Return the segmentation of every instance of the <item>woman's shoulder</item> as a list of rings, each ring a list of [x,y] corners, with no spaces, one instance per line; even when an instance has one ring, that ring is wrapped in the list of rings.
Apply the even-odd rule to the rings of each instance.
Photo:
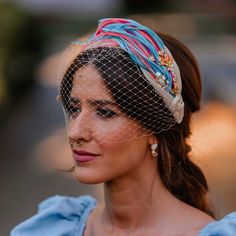
[[[212,222],[207,225],[200,231],[199,236],[236,236],[236,212],[233,212],[227,215],[222,219],[221,220]]]
[[[61,235],[81,235],[86,223],[86,220],[89,214],[96,205],[96,200],[90,196],[87,195],[78,197],[74,197],[62,196],[56,195],[45,200],[39,204],[37,214],[16,226],[11,232],[11,236],[21,236],[35,235],[33,236],[42,235],[52,236]]]

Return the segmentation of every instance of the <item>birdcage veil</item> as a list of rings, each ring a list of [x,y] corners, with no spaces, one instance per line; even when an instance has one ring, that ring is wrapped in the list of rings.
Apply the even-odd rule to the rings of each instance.
[[[62,67],[64,71],[60,80],[59,92],[68,128],[75,127],[76,122],[82,122],[80,118],[83,114],[85,118],[81,132],[89,132],[96,137],[103,135],[102,132],[94,128],[97,123],[106,125],[115,124],[125,119],[128,123],[126,131],[126,136],[121,135],[119,142],[127,141],[132,137],[138,138],[144,135],[157,134],[169,129],[174,125],[181,122],[184,114],[184,105],[181,93],[182,89],[180,73],[178,67],[171,54],[162,41],[152,30],[132,20],[126,19],[117,19],[113,18],[101,20],[95,33],[83,44],[79,42],[74,42],[67,52],[62,57],[62,62],[67,60]],[[134,135],[133,130],[138,125],[141,127],[139,132]],[[104,102],[104,98],[106,98],[114,104]],[[67,55],[71,55],[69,61]],[[101,93],[97,93],[98,88]],[[95,94],[99,94],[96,99]]]

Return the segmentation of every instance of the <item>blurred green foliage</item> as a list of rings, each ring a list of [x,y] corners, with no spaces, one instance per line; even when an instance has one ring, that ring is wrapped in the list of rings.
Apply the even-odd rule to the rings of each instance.
[[[41,44],[39,26],[37,19],[17,9],[15,5],[11,5],[6,3],[0,3],[0,120],[2,126],[2,120],[11,109],[21,98],[25,91],[27,91],[33,83],[33,74],[34,68],[40,56],[40,50]]]

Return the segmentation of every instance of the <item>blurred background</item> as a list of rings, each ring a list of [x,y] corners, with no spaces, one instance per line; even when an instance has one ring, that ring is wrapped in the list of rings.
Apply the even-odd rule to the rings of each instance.
[[[126,0],[15,0],[1,0],[0,5],[0,181],[1,185],[0,204],[0,236],[8,235],[11,228],[21,221],[35,213],[39,202],[48,197],[57,194],[77,196],[83,194],[90,194],[102,201],[102,190],[100,185],[89,186],[76,183],[71,176],[57,171],[57,169],[70,167],[72,160],[66,138],[64,119],[60,105],[56,100],[58,73],[60,69],[59,56],[62,50],[72,41],[94,30],[98,19],[108,17],[123,17],[132,18],[156,30],[170,34],[181,40],[192,50],[200,65],[203,82],[203,94],[202,111],[193,116],[193,134],[190,140],[193,148],[192,157],[197,164],[205,171],[210,188],[210,197],[219,218],[236,209],[236,70],[236,0],[230,0]]]

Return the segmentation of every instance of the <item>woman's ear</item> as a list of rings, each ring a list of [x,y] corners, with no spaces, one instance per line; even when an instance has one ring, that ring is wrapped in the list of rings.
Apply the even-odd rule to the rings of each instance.
[[[151,145],[155,144],[159,144],[159,142],[158,138],[154,135],[150,135],[148,138],[148,144]]]

